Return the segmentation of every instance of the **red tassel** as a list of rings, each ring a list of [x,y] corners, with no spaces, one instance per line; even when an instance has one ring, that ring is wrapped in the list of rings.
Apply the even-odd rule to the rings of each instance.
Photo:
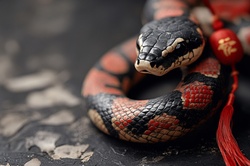
[[[233,114],[234,110],[233,105],[235,96],[234,95],[234,94],[238,87],[238,73],[236,70],[234,64],[232,67],[232,76],[234,81],[231,92],[229,95],[227,104],[226,105],[223,109],[221,113],[218,127],[216,135],[217,137],[217,142],[225,163],[228,166],[238,166],[236,165],[243,166],[250,166],[250,162],[244,155],[240,150],[231,130],[231,121]]]

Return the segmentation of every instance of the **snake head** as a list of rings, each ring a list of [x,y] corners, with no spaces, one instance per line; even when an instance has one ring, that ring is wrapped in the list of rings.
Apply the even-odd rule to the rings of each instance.
[[[161,76],[174,69],[179,67],[186,66],[196,61],[201,54],[204,48],[205,42],[200,28],[193,22],[189,18],[184,16],[178,17],[171,17],[153,21],[146,24],[142,27],[140,34],[137,41],[137,48],[138,54],[137,59],[135,63],[135,67],[139,72],[143,73],[147,73],[159,76]]]

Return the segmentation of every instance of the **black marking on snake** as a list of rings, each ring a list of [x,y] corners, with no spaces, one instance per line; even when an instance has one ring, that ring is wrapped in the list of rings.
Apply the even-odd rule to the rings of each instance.
[[[216,106],[211,102],[204,110],[192,109],[183,109],[183,106],[181,98],[182,94],[181,92],[176,90],[166,95],[149,101],[142,112],[136,117],[133,120],[126,128],[136,135],[140,135],[144,133],[148,128],[148,122],[156,116],[165,113],[171,116],[174,116],[180,121],[178,124],[184,128],[191,128],[199,123],[201,119],[205,118],[207,116],[211,109]],[[214,79],[216,78],[207,77],[199,73],[193,73],[186,76],[184,80],[184,85],[196,81],[204,82],[207,85],[211,87],[214,92],[213,101],[218,101],[222,97],[222,93],[220,93],[223,83],[217,86],[219,82],[223,82],[222,78]]]
[[[157,68],[162,65],[165,69],[169,68],[171,65],[183,55],[187,54],[188,53],[192,53],[192,48],[186,46],[186,42],[184,41],[178,44],[177,45],[175,50],[167,55],[168,60],[166,62],[165,57],[161,57],[154,61],[153,61],[150,63],[151,67],[157,67]]]
[[[95,64],[95,67],[96,69],[106,73],[107,74],[108,74],[119,80],[120,84],[119,85],[121,86],[117,86],[112,84],[105,84],[106,87],[108,87],[120,90],[121,92],[122,90],[121,83],[124,77],[124,75],[120,75],[112,73],[106,70],[100,63],[101,62],[99,62]]]
[[[176,109],[175,111],[177,112],[181,110],[182,106],[180,98],[181,96],[181,92],[177,91],[173,91],[172,93],[166,95],[149,101],[145,107],[145,109],[141,111],[141,113],[136,117],[133,120],[127,127],[127,129],[131,131],[132,133],[136,135],[140,135],[144,133],[148,128],[147,123],[156,116],[158,115],[162,115],[164,112],[169,114],[169,113],[173,112],[172,109]]]
[[[136,71],[136,69],[134,67],[134,62],[131,62],[127,55],[126,54],[122,49],[121,47],[117,47],[119,48],[115,49],[116,51],[120,56],[121,57],[125,60],[128,65],[128,67],[129,71],[125,73],[124,72],[124,76],[129,77],[131,79],[133,78]]]
[[[111,135],[117,138],[119,137],[119,136],[118,132],[114,129],[112,125],[112,120],[111,122],[113,115],[112,108],[113,100],[118,97],[122,97],[122,96],[106,94],[101,93],[94,96],[89,96],[86,98],[87,102],[87,103],[91,103],[88,105],[89,110],[92,109],[96,110],[97,112],[101,117],[105,126],[109,133]]]
[[[119,80],[120,84],[119,84],[120,86],[110,85],[112,84],[108,84],[104,85],[107,87],[111,87],[122,91],[122,86],[121,88],[122,83],[124,78],[130,78],[131,81],[134,77],[135,71],[136,71],[134,67],[134,64],[129,60],[127,55],[122,51],[121,47],[118,47],[118,48],[114,50],[114,51],[118,53],[119,56],[123,58],[124,61],[126,61],[129,70],[126,72],[122,74],[116,74],[111,72],[107,70],[102,66],[100,62],[96,63],[95,68],[108,74],[114,77]]]

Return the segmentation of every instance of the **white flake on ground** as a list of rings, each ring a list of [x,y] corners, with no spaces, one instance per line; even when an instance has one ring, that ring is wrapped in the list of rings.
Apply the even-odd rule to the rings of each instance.
[[[32,159],[24,164],[24,166],[40,166],[41,165],[41,161],[39,159],[35,158]]]
[[[8,79],[5,83],[6,88],[9,90],[13,92],[22,92],[36,89],[45,87],[49,85],[50,85],[56,81],[57,76],[55,72],[49,70],[45,70],[37,73],[28,75],[22,76],[15,78]]]
[[[0,163],[0,166],[10,166],[10,164],[8,163],[5,165],[1,165]]]
[[[89,161],[89,160],[92,156],[92,155],[95,153],[91,151],[89,152],[84,152],[86,153],[82,154],[81,159],[83,160],[81,160],[83,163]]]
[[[88,144],[72,145],[64,145],[56,147],[55,145],[56,141],[60,138],[60,135],[58,134],[46,131],[38,131],[35,135],[34,137],[30,137],[26,139],[26,148],[28,149],[33,146],[37,146],[42,152],[46,152],[49,156],[56,160],[58,160],[64,158],[77,159],[81,159],[82,162],[86,162],[90,159],[94,152],[88,151],[86,153],[86,151],[89,146]]]
[[[69,158],[73,159],[77,159],[81,158],[82,154],[85,152],[89,145],[84,145],[85,144],[81,145],[75,145],[77,146],[69,145],[63,145],[56,148],[55,147],[54,153],[51,157],[54,159]]]
[[[29,116],[19,113],[9,113],[1,117],[0,118],[0,134],[7,137],[13,135],[21,129],[24,125],[33,120],[39,119],[40,117],[41,116],[37,113],[35,113]]]
[[[43,131],[39,131],[34,135],[36,136],[32,137],[26,138],[26,148],[28,149],[33,146],[36,146],[40,148],[42,152],[46,152],[48,153],[54,150],[56,146],[55,145],[56,141],[60,138],[60,135],[53,132]]]
[[[142,166],[140,165],[145,165],[152,164],[156,163],[164,159],[166,157],[162,156],[158,156],[150,158],[149,159],[146,155],[145,157],[143,157],[139,165]]]
[[[11,115],[11,113],[1,118],[0,125],[0,134],[8,137],[9,136],[10,136],[17,132],[22,126],[28,122],[28,119],[23,116],[19,114],[12,113]]]
[[[74,115],[69,111],[67,110],[63,110],[58,112],[54,114],[53,114],[47,118],[41,121],[40,123],[48,125],[59,125],[68,124],[74,121],[75,119]]]
[[[80,99],[79,99],[72,94],[71,92],[61,85],[58,85],[51,87],[42,91],[30,93],[27,98],[26,101],[28,106],[32,108],[43,108],[60,105],[68,106],[72,107],[80,104]]]

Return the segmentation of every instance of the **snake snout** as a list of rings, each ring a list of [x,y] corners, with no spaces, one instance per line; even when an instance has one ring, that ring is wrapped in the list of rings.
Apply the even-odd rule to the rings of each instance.
[[[149,70],[149,62],[143,59],[140,59],[139,55],[135,64],[135,67],[138,72],[142,73],[146,73],[146,74],[150,73]]]
[[[135,63],[135,67],[138,72],[146,74],[152,74],[157,76],[161,76],[165,74],[163,70],[159,70],[157,66],[154,64],[158,64],[157,63],[155,63],[159,61],[157,60],[162,58],[158,58],[154,55],[148,54],[146,55],[142,53],[143,54],[139,54]]]

